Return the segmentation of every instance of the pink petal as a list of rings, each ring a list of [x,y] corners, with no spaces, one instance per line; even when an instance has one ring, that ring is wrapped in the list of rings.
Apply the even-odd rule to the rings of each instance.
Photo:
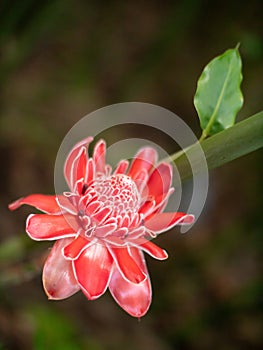
[[[143,169],[148,172],[150,171],[157,160],[157,153],[154,148],[149,147],[145,147],[145,148],[140,149],[138,153],[136,154],[129,170],[128,175],[133,178],[135,177],[137,173],[141,171]]]
[[[168,256],[167,252],[152,242],[142,238],[140,243],[140,239],[137,240],[135,240],[136,244],[136,247],[143,250],[154,258],[160,260],[164,260],[168,258]]]
[[[144,316],[148,310],[151,303],[152,294],[151,289],[150,279],[148,273],[145,261],[142,253],[138,249],[134,248],[130,248],[130,253],[132,257],[136,263],[145,274],[147,276],[146,280],[138,284],[131,283],[124,279],[118,268],[114,268],[113,271],[110,282],[109,287],[111,293],[116,302],[130,315],[138,318]]]
[[[75,181],[79,181],[78,180],[85,177],[87,161],[87,150],[85,147],[83,150],[82,148],[81,154],[80,154],[76,170],[76,177]]]
[[[57,214],[61,213],[61,209],[58,204],[56,200],[56,196],[52,195],[34,194],[32,194],[25,197],[23,197],[10,204],[8,206],[10,210],[14,210],[25,204],[28,205],[33,206],[38,209],[49,214]]]
[[[54,240],[62,238],[70,237],[76,235],[76,231],[72,228],[73,224],[76,225],[75,217],[70,215],[60,215],[38,214],[32,214],[27,218],[26,229],[28,234],[32,239],[37,240]]]
[[[91,214],[92,219],[97,221],[97,222],[101,224],[108,218],[112,211],[113,210],[109,207],[105,207],[101,209],[100,210],[93,214]],[[90,211],[90,207],[88,207],[89,212]]]
[[[119,246],[117,247],[122,247],[126,245],[126,243],[124,239],[120,237],[113,235],[109,235],[105,237],[104,236],[103,240],[108,247],[115,246],[113,247]]]
[[[128,282],[137,283],[137,284],[142,282],[146,279],[147,275],[145,275],[141,269],[137,264],[130,254],[127,248],[118,248],[110,247],[109,249],[116,264],[120,271],[123,276]]]
[[[131,240],[137,239],[141,237],[144,237],[145,236],[145,232],[146,230],[144,226],[140,226],[134,229],[129,231],[127,237],[128,235],[130,241]],[[143,238],[145,242],[147,240]]]
[[[66,160],[64,168],[64,175],[70,188],[73,190],[74,189],[70,187],[71,185],[71,173],[73,164],[75,159],[78,155],[81,148],[84,146],[88,147],[88,145],[92,142],[93,138],[91,137],[87,137],[87,138],[81,141],[74,146],[70,152]]]
[[[63,250],[63,254],[66,259],[70,259],[73,260],[79,257],[83,250],[96,242],[95,240],[91,241],[86,238],[86,237],[80,235],[72,241],[67,245],[65,246]]]
[[[105,173],[105,164],[106,148],[106,144],[104,140],[100,140],[94,147],[93,158],[95,162],[95,164],[96,172],[100,172]]]
[[[138,213],[136,213],[133,215],[133,219],[132,219],[130,224],[130,228],[136,227],[141,223],[143,219],[143,215]]]
[[[72,192],[79,194],[81,196],[83,196],[87,189],[87,185],[85,183],[83,178],[81,179],[79,179],[76,183],[75,181],[74,187],[74,191]]]
[[[107,289],[111,272],[113,260],[107,249],[104,245],[97,243],[85,249],[77,259],[73,261],[73,266],[76,278],[84,293],[88,299],[93,300],[101,296]]]
[[[155,199],[154,203],[154,207],[148,211],[144,213],[144,220],[146,221],[148,220],[158,213],[162,212],[166,206],[168,202],[170,195],[174,192],[174,188],[170,188],[167,193],[160,196]],[[143,208],[143,205],[140,209],[140,213],[141,212],[141,208]]]
[[[86,175],[87,157],[87,150],[85,147],[81,147],[79,151],[72,164],[71,172],[70,177],[70,181],[71,187],[69,188],[74,188],[74,190],[76,190],[75,188],[77,183],[81,184],[81,186],[78,185],[79,194],[82,194],[83,181]]]
[[[112,223],[110,224],[104,224],[106,225],[96,227],[94,234],[97,237],[104,237],[114,232],[117,228],[117,227],[116,223]]]
[[[152,197],[156,200],[156,205],[160,202],[167,193],[171,186],[172,180],[172,167],[170,164],[166,163],[160,163],[157,167],[153,172],[150,177],[147,184],[148,192],[148,196]]]
[[[176,213],[159,213],[155,215],[150,219],[145,221],[145,226],[147,229],[156,233],[160,233],[168,230],[176,225],[181,224],[190,224],[194,222],[194,217],[195,216],[187,214],[178,212]]]
[[[146,184],[148,180],[148,173],[146,169],[142,169],[142,170],[138,172],[134,175],[133,179],[136,184],[138,190],[140,194],[142,194]]]
[[[94,160],[91,158],[90,158],[87,163],[87,168],[86,173],[85,182],[87,185],[94,180],[95,172],[95,167]]]
[[[139,213],[144,214],[144,217],[146,217],[154,210],[156,205],[155,200],[149,200],[145,201],[141,207],[140,206]]]
[[[112,167],[108,164],[106,164],[105,167],[105,173],[106,177],[111,176],[112,171]]]
[[[87,205],[86,210],[86,212],[90,215],[95,213],[101,209],[102,205],[100,201],[95,201],[91,202],[91,203]]]
[[[68,297],[72,295],[77,292],[80,288],[75,278],[72,267],[72,261],[66,260],[62,254],[63,247],[71,242],[72,238],[66,238],[68,239],[63,239],[56,242],[53,247],[44,266],[43,273],[43,285],[46,293],[49,299],[63,299]]]
[[[75,215],[77,215],[78,211],[76,206],[72,203],[74,201],[75,197],[75,195],[72,195],[70,192],[70,196],[67,196],[65,192],[64,195],[61,195],[57,197],[57,202],[60,208],[65,212]]]
[[[126,160],[121,160],[118,164],[115,171],[114,170],[114,174],[126,174],[127,169],[129,165],[129,162]]]

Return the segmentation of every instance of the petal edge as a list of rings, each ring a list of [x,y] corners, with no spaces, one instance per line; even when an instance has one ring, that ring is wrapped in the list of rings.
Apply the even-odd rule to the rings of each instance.
[[[170,212],[166,212],[164,213],[160,213],[156,214],[148,220],[145,221],[145,227],[149,230],[154,232],[155,233],[161,233],[170,229],[176,225],[188,224],[192,224],[194,221],[194,215],[190,214],[187,214],[179,212],[172,213]]]
[[[64,299],[69,297],[74,294],[80,290],[80,288],[75,278],[72,267],[72,262],[67,260],[63,257],[62,252],[63,247],[71,242],[70,238],[57,241],[54,245],[45,263],[43,270],[42,278],[43,284],[44,289],[49,299],[56,300]]]
[[[144,281],[138,284],[131,283],[124,279],[118,268],[113,269],[111,280],[109,285],[109,289],[113,297],[120,307],[130,315],[134,317],[140,318],[146,314],[150,306],[152,297],[152,293],[150,279],[147,269],[145,259],[144,261],[143,253],[136,248],[130,248],[130,253],[132,257],[136,263],[145,274],[147,277]]]
[[[33,194],[20,198],[13,202],[8,205],[8,208],[12,211],[18,209],[20,206],[25,205],[29,205],[34,207],[41,211],[42,211],[49,214],[59,214],[61,213],[61,209],[58,204],[56,198],[58,197],[55,195]]]
[[[94,300],[101,296],[106,290],[108,286],[110,279],[112,267],[113,260],[107,249],[104,245],[96,243],[83,251],[77,259],[73,261],[73,268],[75,276],[82,290],[86,297],[90,300]]]
[[[38,214],[30,214],[27,219],[26,224],[26,231],[30,237],[35,240],[56,240],[62,238],[71,237],[76,235],[75,231],[69,224],[67,220],[65,219],[66,215],[60,215]]]

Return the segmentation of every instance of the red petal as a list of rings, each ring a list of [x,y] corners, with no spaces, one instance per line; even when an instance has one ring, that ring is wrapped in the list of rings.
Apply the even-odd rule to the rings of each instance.
[[[140,149],[138,153],[136,154],[134,159],[131,165],[128,175],[133,178],[135,177],[137,173],[144,169],[148,172],[150,171],[157,160],[157,155],[156,150],[150,147],[146,147],[144,148]]]
[[[139,212],[139,213],[144,214],[144,217],[147,217],[149,214],[150,213],[154,210],[156,205],[155,200],[148,200],[140,207]]]
[[[78,211],[77,206],[76,206],[71,202],[73,201],[74,203],[74,198],[76,195],[78,199],[78,197],[77,195],[69,194],[72,196],[66,196],[65,194],[63,195],[58,196],[57,201],[60,208],[65,212],[75,215],[77,215]]]
[[[56,196],[54,195],[33,194],[30,195],[22,198],[21,198],[12,203],[8,206],[10,210],[14,210],[25,204],[28,205],[33,206],[38,209],[49,214],[57,214],[61,213],[61,209],[58,204],[56,200]]]
[[[127,248],[118,248],[110,247],[109,249],[112,255],[115,262],[123,276],[128,282],[136,283],[137,284],[143,282],[146,278],[147,277],[136,263],[130,254]]]
[[[92,158],[90,158],[87,163],[87,168],[86,172],[85,183],[88,184],[94,180],[95,170],[95,166],[94,162]]]
[[[111,234],[112,232],[116,231],[117,227],[116,223],[112,223],[110,224],[104,224],[106,225],[96,227],[94,234],[97,237],[106,237],[106,236]]]
[[[56,242],[53,247],[44,266],[43,273],[43,285],[46,293],[49,299],[63,299],[68,297],[72,295],[77,292],[80,288],[75,278],[72,267],[72,261],[66,260],[62,254],[63,247],[71,242],[72,238],[66,238],[68,239],[63,239]]]
[[[97,221],[98,223],[102,224],[108,217],[112,211],[113,210],[109,207],[105,207],[101,209],[93,214],[91,214],[92,219]],[[90,211],[90,207],[88,207],[89,212]]]
[[[156,205],[160,202],[167,193],[171,185],[172,181],[172,167],[170,164],[166,163],[162,163],[158,165],[158,166],[153,172],[150,177],[147,184],[148,192],[148,196],[153,196],[156,201]]]
[[[110,247],[112,246],[116,247],[117,246],[122,247],[126,245],[125,239],[124,241],[122,238],[112,235],[110,235],[103,238],[103,239],[106,244]]]
[[[138,249],[142,249],[143,250],[154,258],[160,260],[164,260],[168,258],[168,255],[166,251],[161,248],[150,241],[143,239],[141,243],[139,239],[137,240],[136,241],[136,245]]]
[[[138,249],[134,248],[130,248],[130,253],[132,257],[136,263],[145,274],[147,276],[146,280],[138,284],[131,283],[124,279],[118,268],[114,268],[111,278],[109,286],[110,291],[112,295],[118,304],[130,315],[138,318],[144,316],[148,310],[151,303],[151,299],[152,297],[150,279],[148,275],[146,264],[142,253]]]
[[[76,181],[78,181],[80,179],[85,177],[87,161],[87,150],[88,149],[84,148],[81,153],[79,157],[79,160],[77,165],[76,176]]]
[[[95,162],[96,172],[100,172],[105,173],[105,163],[106,149],[106,145],[104,140],[100,140],[94,147],[93,158]]]
[[[129,165],[129,162],[126,160],[121,160],[118,164],[115,171],[114,170],[114,174],[125,174]]]
[[[37,240],[54,240],[67,237],[74,236],[76,231],[72,227],[73,223],[76,224],[75,217],[70,215],[59,215],[37,214],[30,214],[27,220],[26,226],[26,230],[28,234],[32,239]]]
[[[72,241],[71,240],[70,244],[66,245],[63,250],[63,254],[66,259],[70,259],[72,260],[78,258],[82,251],[90,245],[95,243],[94,239],[92,242],[85,237],[79,235],[79,236]]]
[[[87,150],[85,147],[81,147],[78,154],[73,162],[71,171],[70,180],[71,188],[74,188],[75,186],[78,181],[82,184],[83,184],[83,179],[85,178],[86,174],[87,158]],[[81,194],[82,188],[84,186],[81,186],[80,190],[79,188],[79,194]],[[78,180],[81,180],[82,178],[82,182]]]
[[[103,294],[107,289],[111,272],[113,260],[107,249],[104,245],[100,244],[94,244],[83,251],[77,259],[73,261],[73,266],[76,278],[84,293],[88,299],[92,300],[97,298]]]
[[[87,205],[86,210],[86,212],[90,215],[91,215],[101,209],[102,205],[100,201],[95,201],[91,202],[91,203]]]
[[[154,207],[150,210],[144,213],[144,217],[145,221],[149,220],[150,219],[155,215],[158,213],[163,212],[163,211],[167,204],[170,196],[174,191],[174,188],[170,188],[167,193],[156,198],[154,202]],[[141,210],[140,211],[141,213]]]
[[[195,216],[187,214],[178,212],[176,213],[159,213],[155,215],[150,219],[145,221],[145,227],[151,231],[155,232],[156,233],[160,233],[168,230],[174,226],[180,224],[190,224],[194,222],[194,217]]]
[[[70,188],[73,190],[74,189],[70,187],[71,186],[71,182],[70,180],[71,178],[71,174],[73,163],[76,157],[78,156],[80,149],[84,146],[88,147],[88,146],[93,139],[92,137],[87,137],[87,138],[81,141],[74,146],[70,152],[66,160],[64,168],[64,173],[65,177]]]
[[[134,175],[133,179],[136,184],[138,190],[140,194],[143,194],[143,191],[148,180],[148,173],[146,169],[142,169],[142,170],[138,172]],[[142,196],[143,198],[143,195]]]

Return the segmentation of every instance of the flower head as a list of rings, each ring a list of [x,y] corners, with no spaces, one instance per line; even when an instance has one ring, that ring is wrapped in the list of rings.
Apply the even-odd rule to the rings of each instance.
[[[140,149],[129,166],[129,162],[125,159],[119,162],[114,172],[106,162],[106,144],[102,139],[95,146],[92,158],[88,154],[88,147],[93,138],[89,137],[76,145],[69,154],[65,163],[64,174],[70,190],[60,195],[50,195],[34,194],[21,198],[9,205],[9,209],[13,210],[24,204],[31,205],[45,213],[29,215],[26,225],[26,231],[33,240],[56,240],[44,266],[43,273],[43,283],[46,293],[50,299],[64,299],[81,290],[89,300],[94,300],[101,296],[108,288],[116,301],[122,308],[132,316],[140,317],[146,314],[151,302],[151,284],[144,257],[144,252],[159,260],[163,260],[168,257],[167,253],[150,240],[154,237],[178,224],[190,224],[195,220],[193,216],[178,212],[172,213],[163,212],[169,197],[173,191],[171,187],[172,179],[172,168],[170,164],[163,162],[157,164],[157,153],[152,147],[145,147]]]

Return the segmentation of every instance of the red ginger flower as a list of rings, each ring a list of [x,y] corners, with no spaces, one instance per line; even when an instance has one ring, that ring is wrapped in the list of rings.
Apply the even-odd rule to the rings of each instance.
[[[139,150],[127,171],[129,164],[128,160],[121,160],[112,175],[110,166],[105,163],[106,145],[102,139],[95,146],[92,159],[88,155],[88,145],[93,139],[90,137],[78,143],[72,150],[65,161],[64,174],[71,192],[65,192],[61,195],[51,195],[33,194],[18,200],[9,205],[11,211],[25,204],[33,206],[46,214],[29,214],[26,225],[26,231],[33,240],[56,240],[43,269],[43,283],[46,293],[50,299],[63,299],[72,295],[81,289],[88,299],[93,300],[101,296],[108,287],[116,302],[129,314],[136,317],[140,317],[146,314],[151,302],[151,284],[143,253],[144,251],[156,259],[163,260],[168,257],[166,252],[149,240],[158,234],[169,229],[178,224],[191,224],[195,217],[182,213],[162,213],[173,190],[171,186],[172,180],[172,166],[164,162],[157,164],[157,153],[152,147],[146,147]]]

